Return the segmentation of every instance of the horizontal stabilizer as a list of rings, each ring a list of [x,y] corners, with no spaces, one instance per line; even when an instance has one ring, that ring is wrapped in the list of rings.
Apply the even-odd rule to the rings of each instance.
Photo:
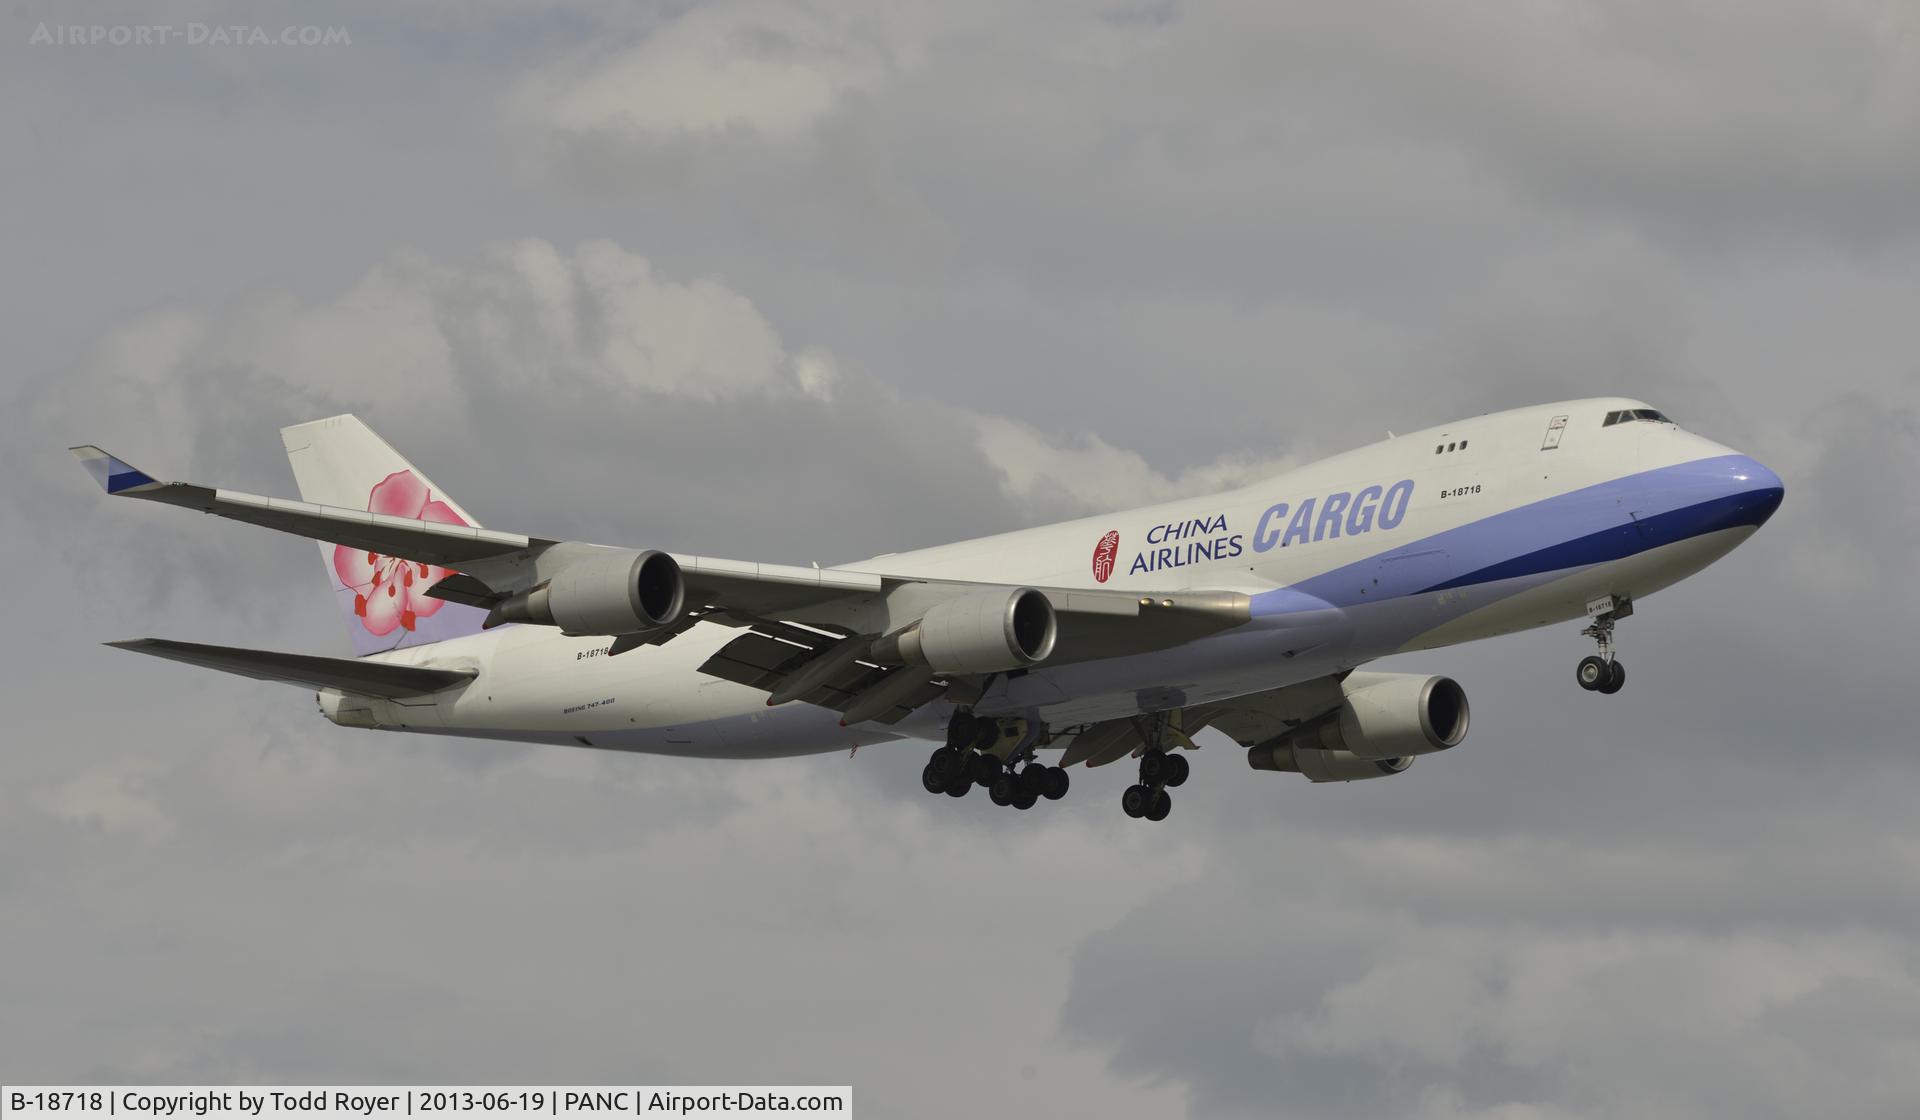
[[[294,654],[148,638],[108,642],[110,646],[262,680],[276,681],[317,689],[328,689],[390,699],[428,694],[463,684],[477,675],[475,671],[434,669],[389,664],[374,661]]]

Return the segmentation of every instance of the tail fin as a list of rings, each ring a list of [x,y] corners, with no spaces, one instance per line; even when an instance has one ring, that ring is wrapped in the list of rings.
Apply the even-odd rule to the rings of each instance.
[[[283,428],[282,436],[302,499],[317,504],[438,522],[478,526],[478,522],[358,418],[349,414]],[[424,593],[451,570],[322,542],[320,550],[358,655],[421,645],[481,632],[485,611],[431,597]]]

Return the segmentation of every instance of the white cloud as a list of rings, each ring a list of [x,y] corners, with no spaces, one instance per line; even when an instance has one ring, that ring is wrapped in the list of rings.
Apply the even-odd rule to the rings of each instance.
[[[1056,500],[1064,508],[1082,507],[1087,512],[1155,503],[1237,487],[1279,474],[1293,464],[1289,459],[1260,459],[1244,454],[1230,454],[1213,462],[1189,468],[1172,477],[1153,467],[1137,452],[1114,446],[1093,433],[1056,440],[1021,421],[993,415],[977,416],[980,449],[1001,474],[1009,494],[1029,502]]]
[[[138,834],[144,842],[162,838],[173,832],[176,823],[167,816],[151,786],[163,768],[151,762],[125,760],[119,764],[83,771],[49,792],[40,808],[55,819],[86,827],[102,829],[111,833],[125,831]]]
[[[719,280],[663,278],[646,257],[607,240],[586,242],[568,253],[541,239],[491,245],[477,260],[462,265],[407,252],[382,262],[337,295],[305,300],[283,291],[260,291],[221,311],[175,308],[144,313],[110,329],[73,371],[33,404],[44,424],[85,413],[101,394],[143,385],[143,422],[185,444],[226,417],[168,388],[216,370],[242,379],[262,395],[315,400],[304,412],[342,406],[378,415],[439,413],[470,395],[475,384],[495,385],[517,399],[550,397],[549,408],[623,409],[663,398],[713,410],[715,418],[744,402],[808,401],[825,407],[850,397],[903,431],[936,415],[990,463],[1003,493],[1031,518],[1152,503],[1241,485],[1281,472],[1290,461],[1232,453],[1171,475],[1093,434],[1048,435],[1023,422],[987,411],[931,404],[849,373],[830,350],[817,346],[791,347],[750,299]]]
[[[777,3],[749,0],[697,7],[629,44],[593,48],[555,60],[525,76],[514,95],[516,111],[565,134],[622,133],[659,137],[744,132],[775,138],[795,137],[819,121],[850,95],[872,92],[898,70],[916,63],[922,15],[916,5],[803,3]]]
[[[821,349],[809,349],[795,356],[793,362],[795,376],[803,392],[822,401],[831,401],[842,378],[841,373],[832,355]]]
[[[217,313],[172,309],[143,314],[107,332],[58,396],[66,408],[102,384],[161,386],[206,369],[238,369],[295,393],[320,391],[367,406],[398,409],[437,409],[460,397],[459,385],[476,379],[510,381],[569,396],[590,394],[661,395],[710,403],[753,396],[829,396],[837,377],[833,355],[817,348],[791,353],[752,302],[717,279],[661,279],[646,259],[606,240],[583,243],[569,254],[540,239],[492,245],[478,262],[462,267],[408,252],[377,265],[336,297],[306,301],[281,290],[259,293]]]

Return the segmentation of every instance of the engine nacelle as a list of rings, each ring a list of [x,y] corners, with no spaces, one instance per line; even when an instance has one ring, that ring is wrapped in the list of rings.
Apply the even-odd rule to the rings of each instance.
[[[1411,674],[1353,673],[1342,684],[1346,702],[1334,713],[1335,718],[1318,727],[1319,744],[1324,749],[1348,751],[1363,759],[1385,759],[1420,755],[1449,749],[1463,741],[1470,725],[1470,709],[1464,689],[1450,678],[1440,676],[1424,677]]]
[[[1024,668],[1044,660],[1053,650],[1057,635],[1057,619],[1051,603],[1043,593],[1028,587],[1014,590],[970,593],[940,602],[916,622],[875,642],[871,654],[881,659],[928,667],[938,674],[983,674]]]
[[[488,625],[517,621],[559,626],[568,635],[618,635],[649,632],[678,622],[685,610],[685,584],[679,565],[670,555],[659,551],[611,550],[569,563],[544,584],[504,600],[489,616]]]
[[[1470,709],[1464,690],[1450,678],[1405,674],[1353,673],[1342,684],[1345,700],[1333,712],[1249,750],[1249,764],[1257,769],[1296,771],[1317,782],[1361,780],[1404,771],[1415,756],[1449,749],[1463,741],[1470,723]]]
[[[1301,773],[1313,782],[1342,782],[1371,779],[1399,773],[1411,766],[1414,760],[1411,756],[1377,760],[1361,758],[1345,750],[1326,750],[1296,745],[1287,735],[1249,748],[1248,761],[1254,769]]]

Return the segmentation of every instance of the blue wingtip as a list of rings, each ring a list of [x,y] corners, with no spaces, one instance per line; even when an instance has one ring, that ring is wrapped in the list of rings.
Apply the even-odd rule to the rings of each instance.
[[[157,480],[96,446],[84,445],[69,449],[109,495],[139,488],[159,485]]]

